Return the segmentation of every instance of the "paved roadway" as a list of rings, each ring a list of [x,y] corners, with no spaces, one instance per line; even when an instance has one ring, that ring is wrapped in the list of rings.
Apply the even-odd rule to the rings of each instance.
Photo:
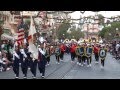
[[[54,54],[52,57],[51,55],[51,60],[50,65],[46,67],[46,72],[45,79],[120,79],[120,61],[116,61],[116,60],[112,58],[112,56],[108,53],[107,55],[104,69],[101,69],[100,66],[100,62],[99,64],[95,64],[94,55],[93,57],[92,66],[90,67],[83,66],[83,67],[77,65],[76,62],[77,61],[76,59],[75,63],[71,63],[70,60],[70,55],[65,54],[64,58],[64,62],[61,62],[59,65],[57,64],[56,63]],[[14,79],[14,74],[12,70],[11,68],[11,70],[4,72],[0,72],[0,79]],[[32,79],[32,75],[30,71],[28,71],[28,79]],[[39,72],[37,69],[37,79],[41,79],[41,77]],[[23,75],[20,69],[20,79],[24,78],[23,77]]]

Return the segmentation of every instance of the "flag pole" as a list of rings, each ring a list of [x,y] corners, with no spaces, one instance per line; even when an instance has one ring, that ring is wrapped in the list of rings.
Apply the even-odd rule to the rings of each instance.
[[[36,34],[37,34],[36,36],[37,42],[37,46],[39,41],[38,39],[39,37],[37,28],[35,22],[34,18],[36,18],[32,16],[33,22],[34,26],[35,24]],[[37,16],[38,18],[38,15]],[[38,38],[37,39],[37,37],[38,37]]]
[[[23,10],[22,13],[21,18],[21,22],[23,25]],[[23,42],[21,44],[21,48],[23,48],[24,39]],[[23,26],[23,28],[24,28],[24,27]],[[25,39],[25,36],[24,37]]]

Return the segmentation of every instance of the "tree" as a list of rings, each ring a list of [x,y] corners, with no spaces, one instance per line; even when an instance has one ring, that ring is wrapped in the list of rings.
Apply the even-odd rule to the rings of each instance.
[[[66,23],[66,21],[64,21],[59,27],[56,31],[56,32],[58,39],[61,39],[63,36],[64,33],[64,37],[67,38],[69,34],[68,35],[67,31],[70,27],[70,23]],[[67,22],[69,22],[68,20]],[[65,23],[64,24],[64,22],[65,22]]]
[[[70,35],[69,33],[69,37],[70,39],[75,38],[73,39],[79,40],[80,38],[84,38],[84,33],[80,31],[82,30],[80,28],[74,29],[76,28],[72,29]]]
[[[112,21],[111,26],[105,27],[102,29],[103,30],[99,32],[99,36],[101,36],[101,37],[106,39],[109,40],[107,39],[111,40],[115,38],[116,38],[116,34],[119,33],[120,33],[120,22],[113,22]],[[116,31],[116,28],[118,28],[118,31]]]
[[[100,14],[98,14],[99,24],[100,25],[104,25],[102,26],[106,25],[104,23],[104,16]]]

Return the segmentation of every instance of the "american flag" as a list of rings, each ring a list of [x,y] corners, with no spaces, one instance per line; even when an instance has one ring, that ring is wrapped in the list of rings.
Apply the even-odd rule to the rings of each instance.
[[[17,38],[17,42],[19,46],[23,45],[25,35],[24,31],[24,27],[23,20],[19,26],[18,25]]]

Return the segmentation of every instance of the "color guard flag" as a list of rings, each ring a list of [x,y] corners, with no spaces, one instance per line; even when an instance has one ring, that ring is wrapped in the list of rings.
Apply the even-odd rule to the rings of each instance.
[[[33,43],[33,36],[36,32],[35,26],[33,20],[32,15],[31,17],[31,21],[29,33],[28,38],[29,43]]]
[[[19,26],[18,25],[17,38],[17,42],[19,46],[23,45],[24,37],[25,36],[24,29],[23,20]]]

